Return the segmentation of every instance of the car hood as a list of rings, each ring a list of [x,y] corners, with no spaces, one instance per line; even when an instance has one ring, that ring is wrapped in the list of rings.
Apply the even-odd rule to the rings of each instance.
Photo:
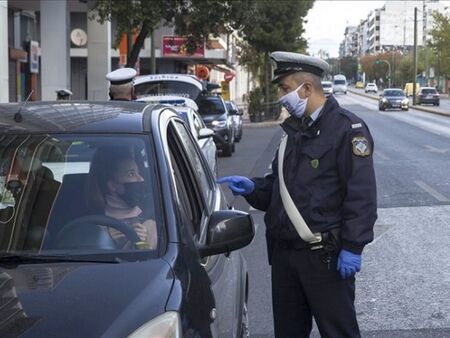
[[[208,124],[212,123],[215,120],[224,120],[226,119],[226,115],[224,114],[213,114],[211,115],[202,115],[202,118],[205,123]]]
[[[0,268],[0,318],[7,320],[0,324],[0,337],[99,337],[104,336],[125,337],[146,322],[164,311],[174,280],[172,271],[168,263],[161,259],[148,260],[150,261],[109,264],[68,263],[20,265],[13,269]]]
[[[388,100],[403,100],[407,97],[392,96],[386,96],[384,97]]]

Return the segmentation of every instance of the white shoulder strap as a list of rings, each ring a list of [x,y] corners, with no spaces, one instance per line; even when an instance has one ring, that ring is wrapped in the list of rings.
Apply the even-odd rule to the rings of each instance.
[[[307,225],[304,220],[293,201],[288,191],[284,181],[283,168],[283,163],[287,140],[287,135],[284,135],[282,138],[278,154],[278,174],[281,198],[285,209],[288,216],[295,228],[300,237],[305,241],[309,243],[316,243],[322,240],[321,233],[313,234]]]

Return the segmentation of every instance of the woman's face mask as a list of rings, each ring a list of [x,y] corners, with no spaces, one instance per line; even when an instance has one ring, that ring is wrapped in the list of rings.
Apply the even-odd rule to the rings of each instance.
[[[301,118],[304,114],[307,104],[308,98],[303,99],[299,97],[298,92],[302,87],[304,84],[303,82],[298,88],[285,95],[280,98],[278,102],[285,107],[289,114],[298,118]]]
[[[144,182],[129,182],[125,183],[120,183],[122,184],[124,188],[122,192],[118,195],[127,203],[128,206],[133,207],[141,205],[144,199],[145,195],[145,189]]]

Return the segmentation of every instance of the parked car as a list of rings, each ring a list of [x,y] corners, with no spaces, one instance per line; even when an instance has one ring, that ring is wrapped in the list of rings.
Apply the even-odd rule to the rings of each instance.
[[[333,93],[337,93],[340,92],[346,94],[347,94],[347,81],[345,76],[341,74],[340,74],[333,76]]]
[[[323,91],[325,95],[325,96],[329,96],[333,94],[333,86],[332,82],[328,81],[323,81],[321,82]]]
[[[383,91],[379,98],[379,111],[383,111],[387,109],[396,108],[401,109],[408,112],[409,106],[409,101],[405,94],[401,89],[393,88],[388,88],[383,90]]]
[[[355,85],[355,88],[359,88],[360,89],[364,88],[364,83],[361,81],[357,81]]]
[[[147,96],[140,99],[137,101],[156,104],[162,104],[171,106],[187,124],[191,132],[198,143],[212,172],[217,176],[218,171],[217,162],[217,148],[213,139],[214,137],[214,130],[207,128],[202,119],[198,113],[198,106],[194,101],[188,98],[173,96]]]
[[[248,276],[245,262],[239,249],[249,244],[254,236],[254,227],[251,216],[243,212],[230,209],[196,142],[183,120],[171,107],[133,102],[104,102],[66,101],[0,105],[2,139],[0,160],[1,180],[0,288],[3,314],[0,336],[45,337],[243,337],[248,331],[247,297],[248,293]]]
[[[426,104],[432,104],[436,106],[440,106],[440,96],[437,90],[433,87],[422,87],[419,91],[417,98],[418,103],[419,105]]]
[[[241,139],[243,134],[242,121],[242,114],[243,116],[242,110],[239,109],[234,101],[226,101],[226,105],[228,110],[228,114],[232,116],[234,128],[235,142],[239,142]]]
[[[368,83],[365,88],[365,93],[367,93],[371,92],[376,93],[378,92],[378,88],[376,84],[374,83]]]
[[[231,156],[235,148],[235,138],[233,121],[232,117],[229,113],[223,98],[219,95],[213,94],[206,94],[200,96],[197,101],[199,107],[198,111],[207,127],[213,129],[215,133],[214,138],[217,148],[221,150],[223,154],[228,157]]]

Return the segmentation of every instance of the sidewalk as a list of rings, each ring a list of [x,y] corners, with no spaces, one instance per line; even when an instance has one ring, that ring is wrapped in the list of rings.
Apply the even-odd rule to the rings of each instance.
[[[425,112],[427,112],[439,115],[444,116],[450,117],[450,111],[447,111],[443,109],[439,108],[426,107],[418,105],[410,105],[410,108],[413,109]],[[364,93],[362,93],[352,88],[348,88],[348,92],[350,92],[356,95],[357,95],[368,98],[378,101],[378,97],[376,97],[372,95]],[[447,101],[449,99],[445,97],[441,97],[441,101],[443,100]]]

